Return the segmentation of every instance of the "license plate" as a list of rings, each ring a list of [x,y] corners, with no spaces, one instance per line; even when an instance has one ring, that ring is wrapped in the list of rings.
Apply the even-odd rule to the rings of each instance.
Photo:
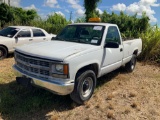
[[[16,77],[16,79],[17,83],[22,85],[26,87],[31,87],[31,78],[20,77]]]

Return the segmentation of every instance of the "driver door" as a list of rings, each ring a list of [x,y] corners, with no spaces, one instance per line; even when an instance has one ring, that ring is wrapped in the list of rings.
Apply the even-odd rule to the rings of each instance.
[[[103,54],[102,69],[103,69],[102,72],[103,70],[102,74],[104,74],[112,71],[120,67],[122,63],[123,53],[123,46],[121,42],[120,37],[118,30],[116,26],[110,26],[108,29],[107,36],[106,34],[105,44],[107,44],[109,42],[114,42],[119,44],[119,47],[117,48],[108,47],[104,47]]]
[[[32,38],[30,29],[24,29],[22,30],[16,35],[15,40],[14,46],[16,47],[21,45],[30,43],[31,40],[32,42]]]

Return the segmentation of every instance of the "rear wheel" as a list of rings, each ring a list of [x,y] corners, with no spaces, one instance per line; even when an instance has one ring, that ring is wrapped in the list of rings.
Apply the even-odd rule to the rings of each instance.
[[[77,78],[75,82],[75,86],[73,91],[70,95],[73,101],[74,101],[79,104],[84,104],[84,102],[90,99],[94,91],[94,89],[96,85],[96,77],[95,73],[91,70],[88,70],[80,74]]]
[[[7,49],[5,47],[1,46],[0,47],[0,60],[6,58],[7,56]]]
[[[135,70],[136,60],[136,55],[133,54],[131,60],[125,65],[125,69],[129,72],[133,72],[134,68]]]

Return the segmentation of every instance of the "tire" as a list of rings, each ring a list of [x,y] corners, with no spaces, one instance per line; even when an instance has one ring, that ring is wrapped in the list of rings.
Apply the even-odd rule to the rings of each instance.
[[[127,72],[133,72],[133,71],[135,68],[137,60],[136,59],[136,55],[133,54],[131,59],[125,66],[125,70],[126,68]]]
[[[77,103],[81,105],[82,104],[84,104],[84,102],[89,100],[91,97],[94,91],[94,89],[96,85],[96,77],[95,73],[91,70],[88,70],[84,72],[79,74],[79,75],[75,81],[75,84],[73,92],[70,95],[71,99]]]
[[[6,58],[8,53],[7,54],[7,49],[5,47],[1,46],[0,47],[0,60]]]

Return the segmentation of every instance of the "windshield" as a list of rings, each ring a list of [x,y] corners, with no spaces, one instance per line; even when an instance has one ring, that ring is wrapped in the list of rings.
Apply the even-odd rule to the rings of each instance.
[[[87,44],[100,45],[103,34],[104,28],[104,26],[92,25],[70,25],[66,27],[65,27],[60,34],[59,33],[55,39],[58,40],[66,41],[70,42],[74,42]]]
[[[0,32],[0,36],[11,37],[13,37],[19,30],[19,29],[11,27],[9,27],[2,29]]]

